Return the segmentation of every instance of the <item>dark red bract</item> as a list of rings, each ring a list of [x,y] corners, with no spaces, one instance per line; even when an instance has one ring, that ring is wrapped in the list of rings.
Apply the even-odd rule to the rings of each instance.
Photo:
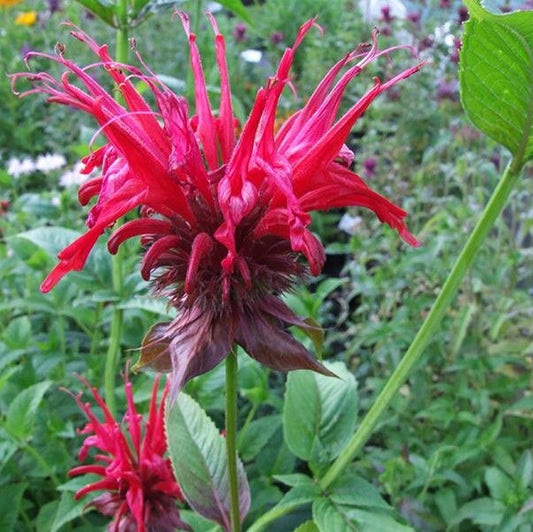
[[[280,301],[279,296],[307,273],[298,255],[304,254],[313,276],[321,272],[325,257],[321,243],[308,229],[311,211],[351,206],[370,208],[380,220],[393,227],[408,244],[418,245],[404,223],[406,212],[368,187],[350,168],[354,155],[344,143],[353,126],[379,94],[420,69],[420,63],[383,82],[375,78],[372,87],[340,117],[339,108],[346,87],[372,61],[399,48],[378,51],[375,33],[372,44],[361,45],[338,61],[326,74],[304,106],[279,127],[275,116],[282,91],[290,82],[290,70],[296,49],[316,21],[310,20],[300,28],[293,47],[284,51],[277,71],[258,92],[250,114],[237,137],[237,121],[233,113],[224,39],[212,17],[221,90],[218,111],[214,111],[209,100],[199,53],[187,16],[181,13],[181,20],[188,36],[195,87],[195,114],[191,117],[186,99],[173,93],[145,67],[145,71],[114,62],[107,49],[76,28],[71,34],[86,44],[100,59],[100,63],[83,69],[64,56],[64,46],[53,59],[66,69],[60,80],[46,74],[20,73],[13,77],[29,79],[35,87],[25,93],[46,93],[49,101],[74,106],[95,117],[108,143],[85,158],[86,173],[101,167],[101,174],[81,186],[79,197],[82,205],[98,197],[88,216],[88,231],[59,254],[60,262],[43,283],[42,290],[47,292],[69,271],[82,269],[98,237],[121,217],[140,207],[140,218],[126,223],[112,234],[107,245],[113,254],[124,240],[140,235],[145,251],[141,269],[144,279],[153,279],[157,291],[179,310],[174,322],[154,325],[142,346],[150,364],[161,370],[172,370],[172,396],[192,377],[210,369],[224,359],[236,342],[253,358],[275,370],[306,368],[329,374],[286,330],[287,325],[307,326]],[[112,77],[126,104],[120,105],[91,73],[98,66]],[[150,87],[158,109],[152,110],[133,84],[140,79]],[[82,83],[83,89],[71,83],[73,78]]]

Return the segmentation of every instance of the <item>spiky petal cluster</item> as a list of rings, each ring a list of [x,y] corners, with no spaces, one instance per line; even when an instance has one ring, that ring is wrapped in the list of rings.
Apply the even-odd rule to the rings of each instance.
[[[118,423],[97,391],[82,379],[84,383],[91,392],[105,419],[99,421],[90,404],[82,402],[81,393],[74,398],[89,420],[80,433],[87,435],[79,454],[79,461],[85,461],[92,447],[98,451],[94,457],[95,463],[76,467],[69,472],[70,476],[95,474],[103,478],[80,489],[76,494],[76,500],[93,491],[105,491],[88,504],[103,514],[114,518],[109,527],[109,532],[172,532],[176,530],[191,530],[189,526],[181,520],[176,502],[184,500],[179,487],[174,478],[170,461],[165,456],[167,446],[164,429],[164,403],[169,391],[166,385],[159,407],[157,401],[159,377],[155,378],[148,417],[145,423],[135,407],[131,383],[126,378],[125,387],[127,402],[127,411],[121,423]]]
[[[99,198],[88,215],[88,231],[58,254],[60,261],[41,286],[48,292],[68,271],[82,269],[98,237],[124,215],[140,207],[141,217],[117,228],[108,241],[109,252],[115,253],[122,241],[138,235],[146,249],[141,267],[144,279],[154,278],[157,291],[166,295],[179,312],[175,322],[155,325],[144,341],[145,357],[160,370],[173,369],[173,395],[192,377],[209,370],[225,358],[234,344],[240,344],[251,357],[276,370],[307,368],[326,373],[326,369],[286,332],[287,325],[306,326],[277,297],[306,272],[297,255],[304,254],[313,275],[320,273],[325,257],[322,245],[308,229],[311,211],[350,206],[367,207],[411,245],[418,245],[404,224],[406,212],[369,188],[362,178],[349,169],[354,155],[344,144],[353,126],[380,93],[419,70],[420,63],[383,82],[376,78],[371,88],[341,116],[338,110],[346,87],[370,62],[394,49],[379,51],[375,40],[348,53],[328,71],[304,106],[278,129],[275,116],[282,91],[290,81],[290,70],[296,49],[316,21],[310,20],[301,26],[293,47],[285,50],[276,72],[259,92],[237,139],[223,39],[212,17],[221,90],[218,110],[215,114],[209,100],[200,57],[186,14],[179,14],[188,38],[195,85],[195,114],[191,117],[186,99],[173,93],[145,67],[144,71],[112,61],[106,45],[100,46],[77,28],[71,33],[99,56],[100,63],[82,69],[64,56],[64,46],[53,59],[66,69],[60,80],[47,74],[20,73],[13,78],[26,77],[35,87],[23,94],[46,93],[49,101],[73,106],[95,117],[108,143],[85,158],[86,173],[101,167],[101,175],[82,184],[79,195],[82,205],[95,196]],[[124,105],[119,104],[91,73],[98,65],[113,79],[121,94]],[[143,80],[150,88],[158,108],[153,111],[135,87],[134,80]]]

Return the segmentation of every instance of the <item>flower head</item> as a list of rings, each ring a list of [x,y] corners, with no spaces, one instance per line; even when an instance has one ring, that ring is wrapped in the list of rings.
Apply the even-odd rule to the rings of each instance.
[[[292,48],[287,48],[273,77],[258,91],[248,119],[240,129],[233,113],[224,39],[211,15],[221,87],[218,113],[211,107],[195,35],[190,30],[187,14],[179,14],[188,39],[194,80],[195,112],[191,113],[186,99],[173,93],[144,66],[144,70],[112,61],[106,45],[101,46],[75,27],[72,33],[100,58],[97,64],[83,69],[65,57],[63,45],[55,58],[47,55],[66,69],[60,80],[45,73],[19,73],[13,79],[28,78],[35,87],[23,94],[46,93],[50,102],[70,105],[94,116],[108,142],[84,159],[86,173],[101,167],[101,175],[81,185],[79,196],[82,205],[98,197],[88,216],[88,231],[58,254],[60,261],[41,286],[47,292],[69,271],[82,269],[98,237],[124,215],[140,207],[140,217],[117,228],[107,242],[111,254],[127,239],[140,235],[145,250],[141,268],[143,278],[153,280],[156,291],[179,310],[174,322],[156,324],[144,339],[143,352],[154,368],[172,371],[172,396],[191,378],[209,370],[225,358],[236,342],[251,356],[274,370],[307,369],[330,373],[285,330],[287,326],[309,327],[278,298],[308,271],[298,255],[304,254],[312,275],[320,273],[326,257],[321,243],[309,230],[310,212],[348,206],[367,207],[411,245],[419,244],[403,223],[407,213],[373,190],[349,168],[355,156],[344,143],[353,126],[377,96],[420,69],[420,63],[385,81],[377,80],[345,113],[338,116],[342,96],[348,84],[376,59],[397,49],[378,50],[376,32],[370,45],[363,44],[347,54],[328,71],[306,103],[279,128],[275,117],[283,89],[290,84],[290,69],[297,48],[315,23],[314,19],[302,24]],[[120,105],[91,73],[98,66],[114,80],[126,104]],[[154,111],[135,88],[134,80],[141,80],[151,88],[157,107]],[[72,84],[75,77],[83,87]]]
[[[164,430],[164,405],[168,390],[166,386],[159,406],[157,405],[158,377],[155,378],[148,417],[145,423],[135,407],[131,384],[126,377],[125,384],[127,411],[121,424],[117,422],[96,389],[83,380],[104,415],[103,421],[99,420],[89,403],[83,403],[80,394],[74,398],[89,420],[80,433],[87,436],[79,453],[79,461],[86,461],[91,448],[96,448],[95,463],[76,467],[69,472],[69,476],[95,474],[103,478],[80,489],[76,494],[76,500],[94,491],[105,491],[88,504],[103,514],[114,518],[108,529],[114,532],[172,532],[177,529],[190,530],[189,526],[181,521],[176,503],[183,500],[180,489],[174,478],[169,459],[164,457],[166,450],[166,442]]]

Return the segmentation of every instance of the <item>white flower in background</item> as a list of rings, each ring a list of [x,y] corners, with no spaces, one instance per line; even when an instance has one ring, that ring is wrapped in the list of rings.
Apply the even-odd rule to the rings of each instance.
[[[258,63],[261,61],[262,57],[262,52],[258,50],[252,49],[247,49],[243,51],[242,51],[240,55],[243,60],[247,62],[254,63]]]
[[[359,0],[359,6],[363,14],[363,16],[366,22],[373,20],[379,20],[382,15],[382,8],[389,8],[390,16],[401,19],[405,19],[407,16],[407,9],[401,0]]]
[[[223,7],[220,3],[216,2],[208,2],[206,6],[206,11],[212,13],[216,13],[222,11]]]
[[[66,188],[72,186],[78,186],[87,180],[89,176],[81,173],[85,165],[81,162],[77,162],[72,168],[61,175],[59,179],[59,184]]]
[[[353,216],[347,212],[343,214],[338,224],[338,229],[352,235],[356,234],[363,220],[360,216]]]
[[[8,160],[7,171],[8,174],[15,179],[17,179],[22,176],[32,173],[36,168],[34,161],[31,158],[27,157],[21,160],[15,157],[13,157]]]
[[[47,154],[38,156],[35,165],[36,169],[44,173],[58,169],[62,167],[66,164],[66,160],[64,156],[60,154],[51,154]]]

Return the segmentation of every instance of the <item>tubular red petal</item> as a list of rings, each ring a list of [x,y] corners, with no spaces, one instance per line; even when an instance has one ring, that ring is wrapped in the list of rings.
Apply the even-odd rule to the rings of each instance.
[[[128,222],[113,232],[108,241],[108,249],[111,254],[115,254],[118,250],[119,246],[126,240],[133,237],[141,235],[163,235],[171,233],[172,229],[172,225],[169,221],[156,219],[144,218],[133,220]]]
[[[300,181],[305,182],[309,175],[316,171],[317,168],[323,167],[330,163],[338,154],[348,135],[357,119],[365,112],[377,95],[382,92],[382,87],[378,79],[375,84],[345,115],[344,114],[326,134],[321,137],[305,156],[296,163],[293,172],[293,179],[296,189]]]
[[[217,127],[218,136],[221,149],[222,163],[228,162],[235,144],[235,118],[233,114],[231,99],[231,92],[226,57],[225,41],[223,36],[219,31],[216,21],[212,14],[208,13],[209,18],[215,34],[216,57],[220,78],[221,92],[220,105],[218,117]]]
[[[85,495],[93,491],[102,490],[113,490],[117,488],[117,483],[114,479],[110,478],[105,478],[101,480],[85,486],[76,492],[75,499],[78,500]]]
[[[141,274],[144,280],[149,280],[150,276],[151,270],[157,267],[156,262],[161,254],[173,248],[178,248],[182,240],[176,235],[167,235],[155,241],[144,255],[141,266]]]
[[[127,372],[125,378],[125,391],[127,403],[127,413],[125,417],[128,423],[128,431],[130,435],[135,454],[140,457],[141,437],[141,429],[140,424],[142,417],[137,411],[134,402],[131,382],[129,382]]]
[[[209,101],[200,55],[196,42],[196,35],[190,31],[189,16],[183,12],[179,12],[180,19],[189,41],[191,68],[192,66],[195,85],[195,92],[196,112],[198,116],[198,127],[197,131],[200,138],[209,170],[213,170],[219,167],[216,142],[216,125]]]
[[[71,469],[68,473],[69,477],[86,474],[95,474],[101,476],[106,476],[106,467],[98,465],[83,465]]]
[[[185,291],[189,293],[192,291],[198,269],[202,259],[213,249],[213,242],[211,236],[206,233],[200,233],[195,237],[191,247],[191,250],[185,280]]]
[[[92,197],[97,196],[100,192],[102,187],[103,181],[103,177],[99,177],[93,178],[83,183],[80,187],[78,194],[78,200],[81,205],[85,205],[89,202]]]

